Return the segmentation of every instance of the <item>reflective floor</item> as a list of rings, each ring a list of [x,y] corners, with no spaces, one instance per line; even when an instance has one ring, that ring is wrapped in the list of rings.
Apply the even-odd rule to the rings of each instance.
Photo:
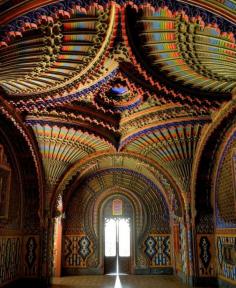
[[[89,276],[70,276],[59,278],[54,278],[52,288],[100,288],[98,287],[105,288],[159,288],[157,287],[164,288],[185,288],[190,286],[182,284],[178,279],[173,276],[166,276],[134,275],[119,275],[121,276],[109,275]]]

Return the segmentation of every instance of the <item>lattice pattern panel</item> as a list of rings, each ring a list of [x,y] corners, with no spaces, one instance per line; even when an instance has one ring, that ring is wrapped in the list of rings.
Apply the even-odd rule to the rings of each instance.
[[[180,228],[180,250],[181,256],[182,268],[182,272],[187,273],[187,253],[186,240],[187,242],[186,235],[186,231],[184,225],[181,225]]]
[[[214,235],[198,235],[197,238],[198,257],[199,269],[199,275],[202,277],[209,277],[214,276],[215,272],[214,269],[213,254],[214,256],[213,250],[214,252]]]
[[[88,237],[85,235],[68,235],[64,236],[64,267],[87,267],[87,260],[89,256],[93,253],[92,244]]]
[[[223,278],[227,278],[227,280],[231,280],[236,286],[236,239],[235,235],[233,236],[228,235],[224,235],[222,236],[217,236],[217,255],[218,269],[218,273],[219,277]]]
[[[15,236],[13,237],[0,237],[0,285],[7,282],[11,281],[18,277],[20,273],[21,263],[21,250],[22,242],[21,237]]]
[[[150,260],[150,266],[152,267],[167,266],[171,266],[171,250],[170,235],[164,235],[150,234],[147,238],[144,243],[145,250],[144,251],[147,256]]]
[[[39,252],[39,237],[34,235],[30,235],[32,236],[25,237],[24,240],[24,270],[25,276],[37,276],[38,272],[38,268]]]

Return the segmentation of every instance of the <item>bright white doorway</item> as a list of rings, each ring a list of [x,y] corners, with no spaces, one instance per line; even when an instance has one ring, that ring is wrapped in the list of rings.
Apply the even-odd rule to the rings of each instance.
[[[129,272],[129,268],[131,249],[130,245],[131,239],[130,218],[112,217],[110,218],[105,218],[105,269],[105,273],[118,275],[122,274],[126,274]]]

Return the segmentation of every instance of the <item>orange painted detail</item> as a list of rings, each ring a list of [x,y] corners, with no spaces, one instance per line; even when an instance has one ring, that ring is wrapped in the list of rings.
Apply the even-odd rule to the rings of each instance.
[[[9,10],[2,14],[0,18],[0,25],[5,24],[17,17],[28,12],[32,10],[48,4],[56,3],[58,1],[46,0],[36,0],[32,1],[27,1],[30,3],[25,3],[25,1],[19,1],[18,7],[14,6]]]

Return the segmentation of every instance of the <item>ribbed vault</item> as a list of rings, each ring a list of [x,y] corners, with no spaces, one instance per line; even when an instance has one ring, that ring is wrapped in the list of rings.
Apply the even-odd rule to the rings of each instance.
[[[114,9],[110,8],[105,9],[101,6],[94,4],[85,9],[78,6],[67,11],[62,8],[55,11],[49,17],[43,13],[36,13],[34,23],[32,23],[30,17],[17,22],[18,27],[10,26],[5,36],[0,43],[0,60],[2,68],[0,74],[0,83],[9,94],[16,95],[40,94],[54,90],[71,83],[81,77],[81,72],[86,73],[100,58],[103,54],[112,29],[112,23],[114,15]]]
[[[50,126],[46,124],[44,125],[38,124],[34,124],[32,127],[39,145],[40,153],[41,153],[48,185],[52,186],[56,184],[64,172],[74,163],[88,156],[98,152],[109,152],[114,148],[106,141],[100,138],[78,129],[69,128],[56,126],[57,125]]]
[[[206,24],[201,16],[191,17],[183,11],[173,11],[166,6],[157,8],[147,4],[137,15],[138,26],[140,30],[139,35],[140,39],[140,43],[143,47],[144,54],[148,56],[148,61],[155,70],[155,73],[164,72],[166,76],[185,84],[205,90],[221,92],[229,92],[235,87],[236,77],[235,72],[236,62],[235,58],[236,54],[235,38],[232,32],[227,33],[221,31],[217,24]]]
[[[138,153],[148,158],[153,160],[163,167],[172,175],[173,175],[176,181],[185,192],[189,191],[191,178],[192,164],[196,149],[201,133],[202,128],[204,125],[204,121],[194,121],[190,122],[186,121],[186,122],[173,123],[165,124],[140,131],[133,135],[123,140],[122,151]]]

